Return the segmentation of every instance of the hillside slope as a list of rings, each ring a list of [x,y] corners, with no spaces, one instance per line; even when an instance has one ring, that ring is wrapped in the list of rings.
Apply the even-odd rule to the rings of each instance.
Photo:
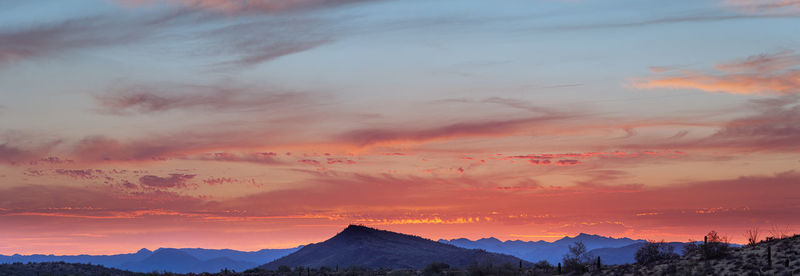
[[[752,246],[732,247],[729,255],[723,258],[707,260],[703,259],[699,255],[685,256],[675,260],[665,261],[648,266],[640,265],[629,265],[611,266],[603,271],[602,275],[800,275],[800,234],[787,238],[761,242]],[[772,254],[772,264],[768,265],[768,247]]]

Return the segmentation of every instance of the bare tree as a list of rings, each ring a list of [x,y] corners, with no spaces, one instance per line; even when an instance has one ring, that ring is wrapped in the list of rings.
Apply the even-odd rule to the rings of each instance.
[[[581,241],[577,241],[572,245],[568,245],[569,253],[565,255],[562,260],[565,270],[569,272],[584,273],[588,265],[590,265],[594,256],[588,253],[586,246]]]
[[[760,241],[760,231],[758,227],[753,227],[755,228],[749,229],[746,231],[745,236],[747,239],[747,244],[752,246],[753,245],[754,245]]]

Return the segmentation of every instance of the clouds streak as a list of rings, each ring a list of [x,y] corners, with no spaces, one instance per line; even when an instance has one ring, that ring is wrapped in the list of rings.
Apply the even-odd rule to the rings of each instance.
[[[675,73],[643,80],[633,84],[637,87],[648,89],[660,88],[681,89],[692,89],[713,92],[720,92],[736,94],[755,94],[780,95],[800,93],[800,56],[791,52],[781,52],[773,54],[764,54],[749,57],[745,59],[716,65],[717,73],[710,73],[682,70]]]
[[[124,85],[114,89],[109,93],[94,96],[102,113],[121,115],[141,113],[163,112],[177,110],[214,111],[263,111],[284,109],[290,106],[307,103],[310,99],[302,93],[257,91],[255,89],[238,87],[223,84],[217,85],[184,85],[162,84],[160,85]]]

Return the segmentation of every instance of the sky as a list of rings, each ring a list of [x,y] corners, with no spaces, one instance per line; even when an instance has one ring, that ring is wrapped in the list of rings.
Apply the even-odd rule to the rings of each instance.
[[[251,250],[292,247],[327,239],[351,223],[438,239],[495,237],[504,240],[552,240],[581,233],[671,241],[700,240],[710,229],[743,243],[745,230],[759,228],[763,234],[800,231],[800,11],[798,0],[675,0],[669,1],[607,0],[444,1],[436,0],[102,0],[24,1],[0,0],[0,254],[111,254],[163,247],[194,247]]]

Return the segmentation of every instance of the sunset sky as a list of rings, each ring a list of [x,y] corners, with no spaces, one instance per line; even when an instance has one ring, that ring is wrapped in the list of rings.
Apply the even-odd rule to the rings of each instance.
[[[580,0],[470,1],[393,0],[94,0],[24,1],[0,0],[0,254],[100,254],[134,252],[140,248],[193,247],[251,250],[292,247],[326,239],[352,223],[437,239],[496,237],[502,240],[551,240],[584,232],[609,236],[677,241],[698,240],[711,229],[742,243],[747,229],[800,231],[800,0],[620,1]]]

